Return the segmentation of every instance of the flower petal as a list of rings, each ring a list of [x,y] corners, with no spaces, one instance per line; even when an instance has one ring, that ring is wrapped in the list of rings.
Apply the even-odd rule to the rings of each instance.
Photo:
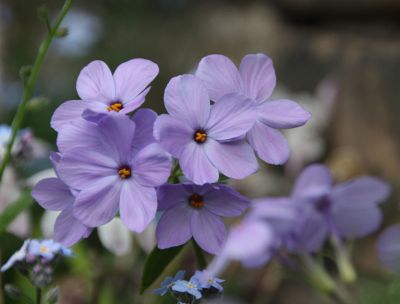
[[[256,120],[256,108],[254,103],[243,95],[237,94],[228,94],[221,98],[218,102],[211,106],[210,116],[206,128],[208,137],[209,136],[216,140],[228,140],[237,138],[244,135],[248,131],[251,129]]]
[[[65,246],[71,246],[79,241],[83,238],[88,237],[92,231],[92,229],[88,227],[83,224],[73,216],[72,211],[72,205],[67,208],[63,210],[57,218],[54,228],[54,237],[55,241],[59,242]]]
[[[172,161],[170,155],[165,152],[157,143],[155,143],[145,147],[136,154],[133,160],[133,175],[136,181],[143,186],[152,187],[160,186],[166,182],[171,173]]]
[[[226,176],[236,179],[242,179],[256,172],[258,168],[258,163],[253,151],[249,145],[243,141],[220,143],[209,138],[204,145],[207,156],[215,167]]]
[[[122,182],[119,181],[117,176],[107,176],[96,181],[85,187],[77,196],[73,208],[73,216],[85,225],[89,227],[97,227],[110,221],[114,217],[118,210],[119,205]]]
[[[394,271],[400,273],[400,224],[396,224],[386,229],[380,236],[378,240],[377,245],[378,257],[382,264],[386,266],[389,270]]]
[[[186,205],[182,204],[178,204],[176,207],[169,209],[163,213],[157,226],[156,233],[158,248],[164,249],[181,245],[187,242],[192,236],[190,223],[191,219],[192,209]]]
[[[133,116],[132,120],[134,121],[136,127],[135,130],[135,135],[133,141],[133,147],[135,152],[143,148],[148,145],[156,142],[153,133],[153,129],[154,123],[157,119],[157,115],[154,111],[150,109],[142,108],[137,111]]]
[[[181,120],[170,115],[163,114],[158,117],[154,125],[154,136],[163,148],[173,156],[176,158],[180,158],[181,155],[187,144],[193,142],[193,136],[194,130],[186,123]]]
[[[121,111],[119,112],[122,114],[128,114],[132,112],[141,106],[145,101],[146,97],[149,92],[151,88],[150,86],[143,91],[136,97],[132,100],[123,104],[123,107]]]
[[[123,185],[121,193],[120,208],[120,216],[122,221],[127,228],[138,233],[142,233],[154,218],[157,210],[157,198],[155,188],[146,187],[142,186],[132,179]]]
[[[268,101],[263,103],[258,106],[258,116],[260,121],[269,126],[276,129],[282,129],[293,128],[298,127],[303,125],[311,118],[311,114],[298,104],[295,102],[288,100],[275,100],[273,101]]]
[[[218,190],[209,191],[204,197],[205,204],[204,208],[216,215],[220,216],[229,217],[238,216],[242,214],[250,205],[250,201],[245,197],[241,195],[228,186],[222,185],[218,185]]]
[[[154,79],[158,75],[159,71],[158,65],[151,61],[146,59],[136,58],[123,63],[118,66],[114,73],[115,86],[116,94],[116,100],[120,101],[125,103],[131,101],[141,93]]]
[[[214,55],[210,55],[202,58],[199,64],[196,72],[196,76],[203,80],[207,88],[211,100],[217,101],[226,94],[235,93],[243,93],[243,86],[240,74],[234,63],[226,56],[216,54]]]
[[[158,211],[161,211],[169,209],[179,204],[184,204],[188,202],[188,198],[192,193],[188,191],[186,187],[181,184],[165,184],[158,189],[157,195],[159,203],[158,206]]]
[[[226,229],[223,221],[220,217],[209,212],[205,210],[203,211],[193,212],[192,214],[190,226],[194,239],[199,246],[204,250],[211,254],[219,254],[226,239]]]
[[[239,69],[240,73],[243,83],[244,93],[255,100],[259,103],[264,101],[271,96],[276,84],[276,77],[275,72],[272,61],[269,57],[263,54],[257,53],[259,54],[250,54],[245,56],[242,60]]]
[[[50,210],[56,211],[61,210],[65,208],[69,205],[73,203],[75,199],[67,185],[57,178],[48,178],[40,181],[35,187],[32,192],[33,198],[44,208]]]
[[[266,162],[270,164],[276,165],[280,165],[286,163],[289,158],[290,152],[289,146],[284,136],[277,130],[269,127],[261,122],[257,121],[254,125],[252,129],[248,133],[248,140],[250,144],[254,149],[259,157]]]
[[[107,249],[115,255],[120,256],[130,253],[132,246],[132,238],[129,230],[125,227],[120,219],[116,217],[112,220],[106,224],[98,228],[98,234],[100,241],[106,249]]]
[[[207,183],[213,183],[217,181],[219,177],[218,171],[216,167],[212,164],[206,154],[204,147],[206,145],[202,145],[192,142],[185,146],[183,151],[179,160],[180,166],[185,176],[196,184],[201,185]]]
[[[97,60],[93,61],[83,68],[78,76],[76,88],[79,95],[81,99],[86,100],[90,100],[104,102],[110,102],[114,101],[115,95],[115,91],[114,80],[111,72],[107,65],[103,61]]]
[[[330,172],[328,168],[321,164],[314,164],[306,167],[301,173],[297,179],[292,193],[294,197],[298,197],[317,198],[328,193],[332,187],[332,177]]]
[[[164,96],[164,100],[165,106],[169,114],[181,120],[185,121],[194,129],[202,128],[206,125],[210,112],[210,102],[206,87],[204,85],[200,79],[192,75],[181,75],[171,79],[167,85]]]

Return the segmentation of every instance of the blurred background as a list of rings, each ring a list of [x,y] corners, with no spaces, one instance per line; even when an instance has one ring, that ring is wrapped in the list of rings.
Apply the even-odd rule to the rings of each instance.
[[[75,2],[63,25],[69,28],[69,35],[54,42],[45,61],[35,92],[37,98],[31,103],[24,123],[34,140],[30,158],[16,164],[14,172],[9,172],[8,184],[0,189],[0,209],[19,195],[11,193],[11,187],[18,187],[18,179],[36,178],[33,174],[50,167],[46,152],[55,147],[56,133],[48,126],[52,112],[63,101],[78,98],[74,84],[79,72],[91,60],[102,59],[113,69],[120,63],[135,57],[147,58],[159,64],[160,72],[144,104],[160,113],[164,112],[163,91],[170,77],[192,72],[203,56],[214,53],[225,54],[238,64],[245,54],[261,52],[268,54],[274,61],[278,83],[274,95],[298,101],[314,115],[306,127],[286,132],[293,153],[291,160],[283,167],[263,166],[257,174],[234,185],[242,192],[252,198],[273,195],[287,195],[298,172],[309,162],[321,161],[329,165],[338,181],[364,174],[380,175],[393,185],[393,194],[383,206],[385,214],[384,227],[400,220],[398,193],[400,186],[400,2],[396,0],[241,0],[229,1],[151,0],[104,0]],[[66,262],[58,269],[57,282],[61,288],[61,303],[160,303],[169,301],[147,294],[140,297],[137,292],[146,251],[153,246],[152,232],[132,240],[132,246],[121,254],[105,250],[96,234],[76,247],[78,258]],[[63,2],[59,0],[0,0],[0,124],[10,124],[20,99],[22,88],[18,73],[20,67],[31,63],[46,30],[44,23],[37,18],[36,9],[45,2],[52,12],[57,12]],[[268,303],[287,304],[332,303],[311,290],[304,280],[285,273],[275,262],[262,269],[244,271],[239,265],[232,265],[223,276],[227,281],[225,295],[219,303]],[[354,287],[361,295],[362,303],[392,303],[387,286],[400,291],[392,277],[382,269],[376,258],[375,243],[378,233],[354,244],[354,259],[361,281]],[[14,228],[0,238],[1,262],[19,247],[21,237],[46,235],[43,211],[35,205]],[[27,285],[18,274],[11,272],[2,277],[4,281]],[[189,270],[196,266],[191,252],[186,252],[180,258]]]

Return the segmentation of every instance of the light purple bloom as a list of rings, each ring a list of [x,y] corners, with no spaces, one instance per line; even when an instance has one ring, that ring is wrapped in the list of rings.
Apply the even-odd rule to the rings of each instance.
[[[291,199],[302,208],[301,222],[293,234],[293,242],[289,242],[289,246],[296,250],[311,252],[317,251],[322,246],[328,235],[334,235],[340,238],[361,238],[377,230],[381,224],[382,216],[379,206],[388,196],[390,192],[390,185],[377,178],[367,176],[354,179],[344,183],[333,185],[331,173],[327,167],[319,164],[315,164],[308,167],[301,173],[296,182]]]
[[[53,115],[51,123],[52,127],[57,131],[61,130],[63,126],[80,117],[83,111],[87,109],[102,113],[119,112],[125,114],[129,113],[135,110],[145,101],[145,97],[149,91],[148,85],[157,75],[159,71],[158,66],[149,60],[137,58],[130,60],[119,65],[113,75],[108,67],[103,61],[97,60],[92,62],[82,69],[78,78],[76,87],[79,96],[82,100],[73,100],[65,102],[57,108]]]
[[[304,124],[309,120],[311,115],[299,105],[292,101],[284,99],[274,100],[267,100],[271,95],[274,89],[276,82],[276,77],[271,58],[263,54],[251,54],[245,56],[242,60],[238,70],[234,64],[230,59],[222,55],[210,55],[203,58],[200,62],[196,72],[196,76],[203,80],[208,90],[210,98],[218,103],[225,95],[233,93],[242,93],[251,99],[257,106],[257,116],[255,124],[247,134],[247,139],[258,155],[262,159],[266,162],[272,164],[283,164],[288,160],[290,152],[288,144],[286,140],[279,130],[298,127]]]
[[[172,78],[166,88],[164,98],[165,105],[169,115],[164,114],[159,116],[154,126],[154,135],[166,151],[179,160],[180,166],[185,176],[196,184],[214,183],[219,179],[219,171],[228,177],[240,179],[248,176],[256,171],[258,167],[257,161],[251,148],[243,139],[246,133],[254,124],[256,115],[254,103],[241,94],[231,94],[223,97],[216,103],[210,106],[210,100],[206,88],[201,80],[192,75],[183,75]]]
[[[208,184],[201,186],[189,184],[180,184],[178,185],[165,185],[161,187],[158,192],[159,204],[159,210],[164,212],[161,217],[157,227],[156,234],[159,248],[162,249],[181,245],[185,243],[193,237],[199,246],[206,251],[212,254],[217,254],[219,253],[226,238],[226,229],[222,217],[232,217],[241,215],[249,205],[249,201],[231,188],[225,185],[212,185]]]
[[[377,244],[377,250],[379,259],[383,265],[387,267],[389,270],[400,273],[400,223],[395,225],[391,226],[384,231],[379,237]]]
[[[25,240],[21,248],[12,255],[8,260],[0,269],[1,273],[2,272],[6,271],[15,265],[16,263],[24,261],[27,255],[27,249],[31,240],[29,239],[27,240]]]
[[[71,188],[80,192],[76,196],[72,212],[74,217],[89,227],[96,227],[109,222],[119,210],[122,221],[128,229],[138,232],[142,232],[154,217],[157,209],[157,200],[155,188],[165,183],[169,176],[171,168],[171,158],[156,144],[150,144],[135,153],[134,142],[136,130],[135,123],[128,116],[118,113],[102,116],[96,125],[96,139],[92,141],[99,145],[94,148],[81,146],[67,150],[62,154],[62,158],[58,167],[58,173],[61,179]]]
[[[214,277],[208,270],[204,270],[202,271],[196,271],[194,275],[192,276],[191,281],[192,281],[196,280],[199,284],[201,289],[205,289],[214,288],[221,292],[223,291],[223,287],[219,284],[225,281],[224,280]]]
[[[174,282],[172,286],[172,290],[176,292],[185,293],[187,293],[195,297],[195,299],[199,300],[202,296],[201,291],[200,293],[201,288],[198,281],[196,280],[192,280],[188,281],[184,280],[177,280],[179,281]]]

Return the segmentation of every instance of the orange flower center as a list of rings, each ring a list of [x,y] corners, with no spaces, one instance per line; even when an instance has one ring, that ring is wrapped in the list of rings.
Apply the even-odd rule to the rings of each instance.
[[[203,207],[204,207],[205,204],[203,200],[202,196],[201,196],[197,194],[192,194],[189,198],[189,204],[194,208],[199,209]]]
[[[125,166],[124,166],[119,169],[118,173],[121,179],[126,179],[130,177],[131,177],[131,169],[129,167]]]
[[[205,131],[203,130],[199,130],[195,132],[193,137],[196,142],[202,144],[200,143],[204,143],[207,139],[207,135]]]
[[[113,111],[118,112],[122,110],[123,109],[123,105],[122,102],[116,101],[118,102],[114,102],[110,104],[107,108],[107,109],[109,112]]]

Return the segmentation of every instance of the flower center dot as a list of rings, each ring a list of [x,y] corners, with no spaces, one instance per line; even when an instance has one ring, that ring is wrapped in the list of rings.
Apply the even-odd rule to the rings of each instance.
[[[125,166],[121,167],[118,171],[118,173],[121,179],[127,179],[131,177],[131,168],[127,166]]]
[[[113,111],[118,112],[122,110],[123,109],[123,105],[122,102],[116,101],[118,102],[114,102],[110,104],[107,108],[107,109],[109,112]]]
[[[197,130],[194,134],[193,138],[194,140],[195,141],[200,144],[205,142],[207,139],[207,135],[205,131],[203,130]]]
[[[194,194],[189,197],[189,204],[194,208],[199,209],[203,207],[204,207],[205,204],[203,200],[202,196],[201,196],[197,194]]]
[[[39,251],[42,253],[48,253],[49,252],[49,248],[45,246],[41,245],[43,246],[40,246]]]

